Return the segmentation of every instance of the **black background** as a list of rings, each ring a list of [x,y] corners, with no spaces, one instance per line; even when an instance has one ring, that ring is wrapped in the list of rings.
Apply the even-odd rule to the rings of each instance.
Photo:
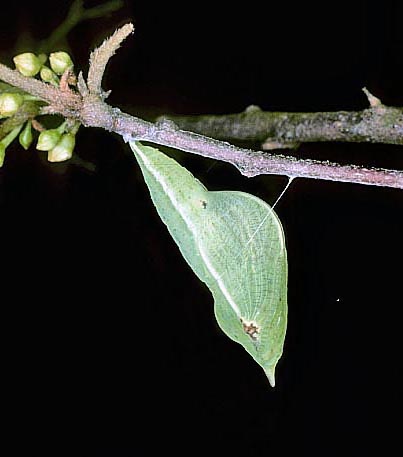
[[[365,456],[377,450],[388,456],[400,444],[399,425],[401,374],[402,191],[375,187],[299,179],[295,181],[277,206],[287,239],[289,262],[289,323],[284,354],[277,369],[277,387],[271,389],[263,372],[240,346],[230,341],[216,326],[210,292],[193,276],[156,214],[130,149],[118,136],[94,129],[80,130],[76,155],[94,165],[94,170],[76,163],[48,164],[43,153],[14,146],[8,149],[5,166],[0,170],[2,379],[2,413],[7,424],[5,431],[16,454],[33,456],[52,455],[119,457],[166,454],[189,455],[200,453],[255,456],[300,454],[314,456]],[[321,2],[245,2],[158,3],[136,0],[111,17],[82,23],[68,35],[76,66],[86,70],[89,51],[120,24],[133,19],[136,30],[109,65],[103,88],[112,90],[109,102],[133,114],[150,119],[161,113],[234,113],[254,103],[267,110],[297,111],[358,110],[367,107],[363,85],[389,105],[403,106],[402,77],[402,2]],[[2,14],[0,37],[0,61],[10,64],[17,38],[29,30],[36,40],[45,38],[65,15],[69,2],[13,2]],[[175,156],[211,189],[238,189],[273,202],[287,181],[282,177],[243,178],[232,166],[184,154]],[[402,169],[402,147],[386,145],[311,144],[297,150],[298,156]]]

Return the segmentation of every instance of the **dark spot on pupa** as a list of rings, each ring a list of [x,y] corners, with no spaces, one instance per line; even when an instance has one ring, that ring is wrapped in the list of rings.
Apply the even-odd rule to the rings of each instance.
[[[201,207],[204,209],[208,208],[207,207],[207,201],[203,200],[200,200]]]
[[[243,321],[241,318],[241,322],[243,326],[244,331],[248,334],[253,341],[257,341],[259,336],[260,330],[260,329],[257,324],[253,321],[249,322]]]

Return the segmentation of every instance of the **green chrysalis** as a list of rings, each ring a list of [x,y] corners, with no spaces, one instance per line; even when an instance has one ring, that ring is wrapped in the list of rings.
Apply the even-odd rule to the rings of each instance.
[[[287,262],[284,235],[280,221],[270,206],[253,195],[235,191],[209,191],[187,170],[155,148],[144,146],[137,142],[131,142],[130,145],[139,164],[153,201],[159,215],[177,244],[183,256],[199,279],[206,283],[214,298],[216,319],[224,332],[232,339],[241,344],[264,370],[273,387],[275,383],[275,367],[282,354],[287,322]]]

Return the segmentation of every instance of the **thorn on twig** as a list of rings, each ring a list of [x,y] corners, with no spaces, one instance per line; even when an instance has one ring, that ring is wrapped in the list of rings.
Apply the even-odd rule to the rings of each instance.
[[[361,89],[365,94],[366,95],[370,105],[372,108],[381,107],[382,105],[382,104],[381,100],[370,93],[366,87],[365,87]]]
[[[78,90],[82,97],[88,96],[89,92],[89,91],[82,73],[81,70],[78,75],[77,86]]]

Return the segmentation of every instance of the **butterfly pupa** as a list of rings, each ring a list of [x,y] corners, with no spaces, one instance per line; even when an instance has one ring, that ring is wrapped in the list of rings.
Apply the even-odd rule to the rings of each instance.
[[[219,325],[228,337],[242,345],[253,358],[264,370],[273,387],[275,383],[275,368],[282,354],[287,322],[287,256],[283,228],[277,216],[267,203],[252,195],[236,191],[210,191],[186,169],[157,149],[132,141],[130,145],[138,162],[158,213],[179,248],[182,255],[199,279],[204,282],[213,294],[215,315]]]

